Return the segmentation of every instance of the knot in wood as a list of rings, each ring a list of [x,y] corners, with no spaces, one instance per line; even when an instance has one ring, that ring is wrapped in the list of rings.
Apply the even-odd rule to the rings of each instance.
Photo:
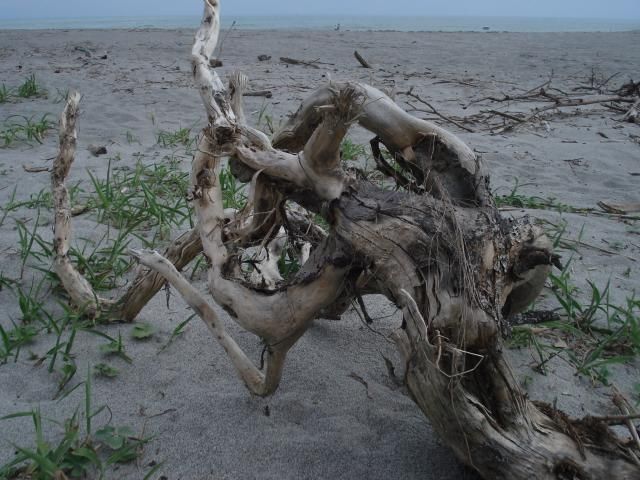
[[[215,171],[211,169],[203,168],[197,175],[197,189],[201,190],[209,189],[214,187],[216,182],[216,178]]]

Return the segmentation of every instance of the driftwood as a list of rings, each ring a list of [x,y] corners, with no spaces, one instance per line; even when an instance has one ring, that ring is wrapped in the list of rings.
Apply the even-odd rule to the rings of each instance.
[[[470,102],[465,108],[484,103],[502,104],[533,103],[541,104],[525,113],[504,111],[492,108],[456,121],[456,127],[467,129],[460,123],[483,124],[494,134],[500,134],[529,123],[541,117],[543,113],[559,110],[594,105],[601,105],[623,114],[622,121],[632,122],[636,121],[640,94],[638,83],[630,82],[616,89],[606,90],[605,86],[617,75],[613,75],[596,86],[593,78],[590,86],[578,87],[574,90],[584,90],[597,92],[597,94],[588,95],[569,93],[552,86],[551,79],[540,85],[522,94],[516,95],[488,96]],[[450,118],[442,117],[433,107],[429,106],[433,113],[450,122],[455,123]],[[491,121],[496,117],[501,117],[505,123],[498,125]]]
[[[358,51],[355,51],[354,54],[355,57],[360,64],[363,68],[371,69],[372,68],[370,64],[366,61]]]
[[[72,233],[71,228],[71,217],[77,213],[71,207],[65,182],[74,160],[77,138],[76,125],[81,97],[79,93],[71,92],[60,121],[60,146],[59,153],[53,164],[51,175],[55,220],[54,225],[54,257],[53,268],[74,305],[91,318],[100,317],[101,321],[114,322],[132,321],[146,304],[160,289],[166,281],[157,273],[146,269],[140,271],[129,290],[118,300],[105,299],[98,296],[89,283],[74,267],[68,255]],[[199,235],[194,231],[177,239],[165,252],[165,256],[171,259],[179,269],[190,263],[202,250]]]
[[[404,379],[411,395],[446,445],[451,447],[460,460],[488,479],[640,479],[639,459],[632,446],[618,440],[602,420],[572,420],[550,406],[530,401],[521,389],[503,355],[501,340],[508,316],[521,312],[538,295],[553,264],[560,265],[547,236],[527,219],[502,219],[489,190],[489,179],[480,158],[454,134],[406,113],[380,90],[355,82],[332,83],[313,92],[272,141],[246,124],[242,101],[247,82],[245,75],[234,73],[227,89],[209,63],[218,41],[220,0],[206,0],[203,19],[192,49],[193,75],[209,119],[192,163],[191,195],[197,219],[196,231],[188,235],[191,252],[179,244],[172,259],[151,251],[132,251],[134,256],[157,277],[144,270],[142,283],[146,294],[133,302],[138,308],[165,278],[207,325],[252,393],[265,396],[277,390],[288,351],[318,317],[338,317],[359,295],[383,294],[403,311],[403,322],[393,337],[404,359]],[[56,218],[57,261],[71,281],[63,282],[76,304],[103,307],[73,273],[64,253],[68,232],[68,204],[62,187],[73,153],[75,130],[69,126],[77,113],[77,96],[72,95],[63,116],[60,169],[53,175],[60,229]],[[240,326],[260,337],[265,345],[264,368],[256,367],[227,333],[221,321],[203,295],[182,276],[176,266],[201,248],[208,259],[211,296]],[[376,135],[380,169],[396,170],[398,187],[394,192],[352,176],[341,167],[340,144],[355,122]],[[300,270],[287,279],[266,279],[259,269],[269,262],[255,264],[257,272],[243,270],[249,249],[275,250],[281,231],[292,237],[301,237],[312,249],[302,257]],[[243,211],[224,211],[219,173],[228,157],[235,176],[249,184],[249,201]],[[319,214],[329,226],[327,232],[307,220]]]
[[[316,63],[318,62],[316,61],[309,62],[286,57],[280,57],[280,60],[282,63],[294,65],[302,65],[307,66],[318,69],[320,68]]]
[[[640,115],[640,99],[638,99],[633,105],[625,114],[622,119],[623,121],[633,123],[639,123]]]
[[[410,90],[403,94],[417,101],[428,108],[428,110],[420,109],[409,103],[409,104],[413,109],[413,111],[417,111],[431,113],[436,115],[446,122],[450,123],[463,130],[472,133],[475,131],[461,123],[463,122],[452,119],[452,118],[441,113],[430,103],[423,99],[417,94],[413,93],[413,89]]]
[[[256,91],[251,91],[245,92],[244,91],[243,96],[256,97],[261,97],[272,98],[273,94],[272,91],[268,90],[258,90]]]

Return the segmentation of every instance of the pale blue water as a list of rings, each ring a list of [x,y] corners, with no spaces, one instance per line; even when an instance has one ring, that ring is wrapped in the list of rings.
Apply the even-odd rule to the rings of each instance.
[[[366,31],[372,30],[379,31],[390,30],[401,31],[484,31],[482,30],[517,32],[603,32],[640,30],[640,20],[616,19],[586,19],[509,17],[417,16],[409,17],[339,16],[235,16],[227,15],[223,21],[223,26],[228,28],[234,20],[238,29],[295,29],[332,30],[340,23],[341,30]],[[0,19],[0,29],[109,29],[158,28],[162,29],[185,28],[195,28],[199,24],[200,16],[173,16],[171,17],[117,17],[26,20],[12,20]]]

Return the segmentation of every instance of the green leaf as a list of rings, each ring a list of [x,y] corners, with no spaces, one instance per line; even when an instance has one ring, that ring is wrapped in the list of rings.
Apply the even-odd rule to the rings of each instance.
[[[116,377],[120,372],[117,368],[111,366],[111,365],[104,363],[100,363],[94,366],[94,374],[97,376],[102,376],[110,378]]]
[[[132,334],[133,338],[140,340],[145,340],[149,338],[153,335],[154,331],[153,327],[149,324],[143,323],[138,323],[133,327]]]
[[[120,448],[113,452],[113,454],[109,456],[106,463],[109,465],[116,463],[127,463],[134,460],[138,457],[137,444],[126,444]]]
[[[121,351],[121,346],[122,345],[117,342],[109,342],[111,343],[101,345],[99,350],[103,353],[108,354],[119,354]]]
[[[95,440],[107,446],[113,450],[121,449],[124,446],[126,438],[120,435],[115,428],[110,426],[106,426],[99,430],[95,434]]]

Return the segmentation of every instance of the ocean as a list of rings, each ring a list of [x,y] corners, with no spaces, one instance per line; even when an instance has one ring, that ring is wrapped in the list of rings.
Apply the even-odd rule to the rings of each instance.
[[[363,31],[441,31],[445,32],[470,31],[543,32],[593,32],[640,31],[640,20],[616,19],[503,17],[443,16],[414,16],[410,17],[368,16],[247,16],[226,14],[222,26],[228,29],[234,21],[236,29],[275,29],[280,30],[293,29],[333,30],[340,26],[340,30]],[[165,17],[112,17],[90,18],[63,18],[32,20],[0,19],[0,29],[129,29],[152,28],[166,29],[183,28],[195,28],[199,24],[200,16],[169,16]]]

